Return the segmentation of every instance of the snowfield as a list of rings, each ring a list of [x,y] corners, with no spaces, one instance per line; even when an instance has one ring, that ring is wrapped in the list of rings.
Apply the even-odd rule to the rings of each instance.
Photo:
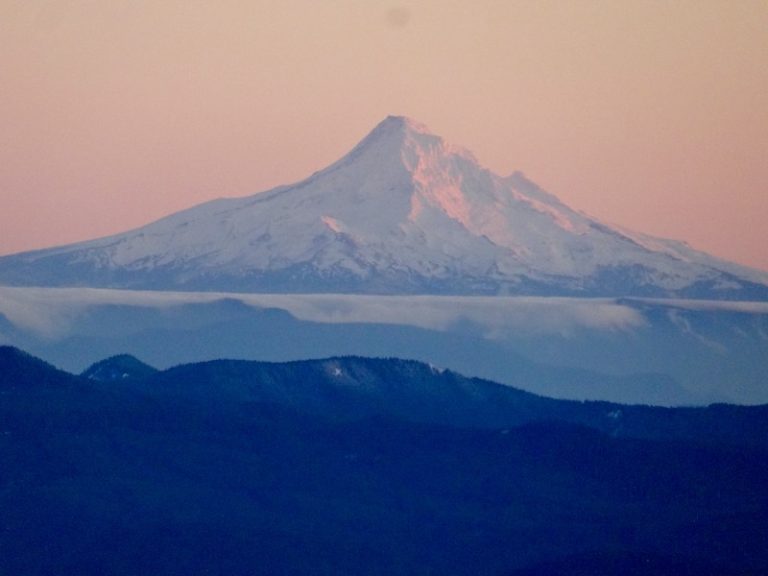
[[[403,117],[388,117],[342,159],[298,183],[242,198],[216,200],[185,210],[136,230],[88,242],[0,258],[0,283],[16,285],[73,286],[175,290],[213,290],[238,292],[499,295],[641,296],[768,300],[768,274],[711,257],[680,242],[661,239],[609,226],[570,208],[519,173],[503,178],[482,167],[469,152],[447,143],[416,122]]]

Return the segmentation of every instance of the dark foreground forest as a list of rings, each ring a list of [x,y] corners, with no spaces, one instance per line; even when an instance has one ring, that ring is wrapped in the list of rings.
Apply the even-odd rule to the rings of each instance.
[[[113,357],[76,377],[11,347],[0,348],[0,575],[392,575],[691,574],[768,574],[768,408],[725,406],[674,409],[556,401],[407,360],[346,358],[278,364],[226,361],[180,366],[160,373],[130,357]]]

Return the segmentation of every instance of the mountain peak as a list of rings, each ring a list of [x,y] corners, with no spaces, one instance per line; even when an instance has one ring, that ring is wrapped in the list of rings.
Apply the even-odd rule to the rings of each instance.
[[[426,125],[405,116],[387,116],[343,158],[327,170],[332,171],[341,166],[356,164],[356,168],[362,172],[379,174],[388,179],[404,167],[412,177],[418,178],[417,173],[422,173],[427,167],[433,177],[446,169],[451,170],[450,165],[455,161],[465,161],[474,165],[474,169],[482,170],[472,153],[461,147],[446,142],[439,136],[430,131]]]
[[[421,134],[432,134],[431,130],[424,124],[406,116],[389,115],[375,126],[371,133],[378,132],[387,132],[401,130],[401,131],[414,132]]]
[[[371,132],[358,143],[348,155],[339,161],[343,163],[348,159],[356,159],[366,152],[371,152],[380,163],[384,157],[399,158],[403,149],[416,147],[421,148],[442,145],[442,139],[434,134],[423,124],[407,117],[390,115],[375,126]]]
[[[373,130],[383,129],[390,130],[395,129],[424,134],[433,134],[426,125],[411,118],[405,116],[395,115],[389,115],[377,125]]]
[[[125,354],[121,354],[100,361],[92,365],[83,372],[80,377],[101,382],[111,382],[142,378],[150,375],[157,371],[155,368],[150,366],[131,355]]]

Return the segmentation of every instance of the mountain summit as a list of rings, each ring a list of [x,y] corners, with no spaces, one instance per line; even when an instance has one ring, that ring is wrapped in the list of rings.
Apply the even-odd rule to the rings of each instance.
[[[403,117],[389,116],[339,161],[298,183],[242,198],[215,200],[172,215],[138,229],[97,240],[0,258],[0,282],[19,285],[78,285],[131,288],[273,292],[328,292],[398,294],[536,294],[630,296],[672,296],[745,299],[768,299],[768,274],[720,260],[677,242],[619,230],[573,210],[517,172],[504,178],[480,166],[471,153],[443,141],[421,124]]]

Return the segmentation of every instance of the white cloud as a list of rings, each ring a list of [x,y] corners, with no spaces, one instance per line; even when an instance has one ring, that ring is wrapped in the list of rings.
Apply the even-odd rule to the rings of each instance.
[[[226,293],[137,291],[82,288],[30,288],[0,287],[0,312],[17,327],[47,338],[58,338],[78,331],[78,319],[95,305],[118,305],[162,309],[189,304],[211,303],[224,298],[237,300],[255,308],[277,308],[287,311],[299,320],[326,323],[373,323],[403,325],[442,331],[457,329],[467,324],[479,330],[488,338],[503,338],[522,331],[529,335],[569,335],[580,329],[604,331],[633,330],[647,325],[647,321],[637,308],[613,299],[591,299],[554,297],[389,296],[318,294],[240,294]],[[720,310],[762,314],[768,313],[768,303],[728,302],[643,299],[635,302],[677,309],[712,311]]]
[[[225,298],[235,299],[255,308],[276,308],[286,310],[300,320],[327,323],[378,323],[402,325],[445,331],[467,322],[490,338],[502,337],[511,331],[523,330],[531,334],[567,334],[579,328],[602,330],[627,330],[645,325],[645,319],[637,310],[609,299],[514,297],[402,296],[238,294],[165,292],[66,288],[0,288],[0,310],[14,325],[42,336],[56,338],[77,331],[77,320],[92,307],[102,305],[122,305],[159,309],[195,303],[209,303]]]

